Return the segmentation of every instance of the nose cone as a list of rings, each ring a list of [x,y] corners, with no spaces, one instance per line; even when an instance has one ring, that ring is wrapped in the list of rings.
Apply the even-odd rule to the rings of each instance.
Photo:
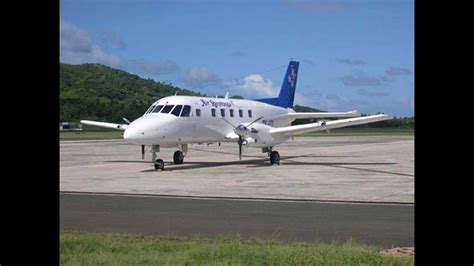
[[[139,140],[140,138],[140,134],[137,129],[136,127],[131,127],[132,124],[130,124],[126,129],[124,132],[123,137],[125,141],[130,142],[135,142]]]
[[[126,141],[131,141],[137,139],[138,139],[139,135],[137,133],[136,127],[135,129],[131,129],[130,124],[126,129],[124,132],[123,137]]]
[[[129,124],[124,132],[123,137],[125,141],[138,144],[143,144],[152,137],[153,130],[158,126],[156,119],[152,119],[152,117],[142,117]]]
[[[159,115],[147,115],[141,117],[129,124],[124,132],[123,137],[125,141],[136,144],[157,144],[159,136],[163,135],[163,132],[166,127],[166,121],[169,120],[167,117]]]

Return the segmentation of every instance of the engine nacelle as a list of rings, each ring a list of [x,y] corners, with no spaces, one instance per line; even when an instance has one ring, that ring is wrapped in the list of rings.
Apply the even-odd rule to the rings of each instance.
[[[270,129],[274,128],[273,127],[260,123],[255,123],[249,127],[247,133],[248,131],[248,137],[243,138],[248,141],[248,146],[257,147],[270,147],[279,144],[283,142],[282,139],[273,137],[270,133]],[[280,136],[285,140],[286,140],[290,137]]]

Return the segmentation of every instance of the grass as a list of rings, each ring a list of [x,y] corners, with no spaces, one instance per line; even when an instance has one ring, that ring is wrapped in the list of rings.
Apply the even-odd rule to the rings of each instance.
[[[123,131],[60,131],[60,140],[84,140],[105,139],[122,139],[123,137],[122,138]]]
[[[323,265],[408,265],[414,265],[413,258],[400,258],[383,256],[379,254],[381,247],[361,245],[351,242],[326,244],[318,243],[294,243],[290,244],[272,240],[244,240],[238,236],[220,237],[213,239],[197,237],[149,236],[137,235],[90,233],[73,231],[61,232],[60,239],[60,259],[61,265]]]

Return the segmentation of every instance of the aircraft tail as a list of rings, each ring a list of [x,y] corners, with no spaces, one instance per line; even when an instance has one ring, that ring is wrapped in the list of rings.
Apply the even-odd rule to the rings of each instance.
[[[290,61],[278,96],[279,97],[273,98],[256,99],[256,101],[264,102],[265,103],[274,105],[285,108],[292,108],[294,103],[294,98],[297,80],[299,62],[295,61]]]

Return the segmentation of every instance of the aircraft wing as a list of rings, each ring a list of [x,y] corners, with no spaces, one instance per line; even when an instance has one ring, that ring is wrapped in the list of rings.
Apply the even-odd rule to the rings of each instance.
[[[357,117],[361,116],[361,114],[355,110],[354,111],[344,112],[298,112],[285,114],[280,116],[276,117],[276,119],[281,118],[285,118],[287,117],[295,119],[317,118],[340,118]]]
[[[313,131],[319,131],[350,126],[363,124],[381,121],[392,119],[393,118],[387,115],[381,114],[379,115],[367,116],[354,118],[342,119],[331,121],[312,123],[300,125],[290,126],[270,129],[270,134],[274,135],[277,134],[296,134]]]
[[[85,120],[83,120],[79,121],[83,124],[90,125],[107,128],[111,128],[120,130],[124,130],[126,129],[128,125],[126,124],[117,124],[105,122],[101,122]]]

